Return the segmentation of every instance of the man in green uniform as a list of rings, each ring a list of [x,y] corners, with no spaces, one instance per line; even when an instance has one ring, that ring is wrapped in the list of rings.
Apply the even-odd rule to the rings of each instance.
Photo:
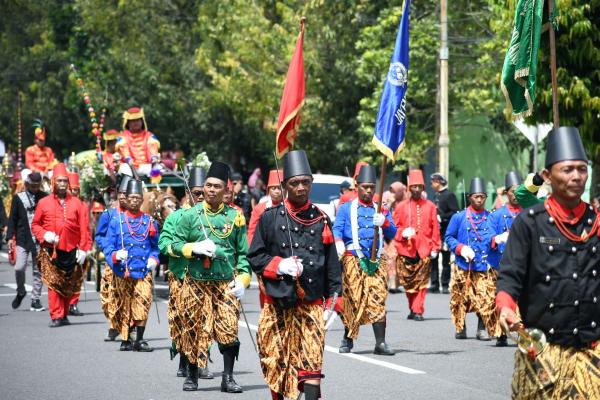
[[[229,165],[216,161],[210,165],[204,185],[204,201],[195,205],[191,209],[184,212],[176,226],[171,249],[173,254],[188,259],[187,271],[184,277],[178,302],[178,315],[185,323],[182,331],[176,339],[177,349],[185,355],[189,362],[188,375],[182,389],[188,391],[197,390],[198,368],[205,368],[208,360],[210,344],[215,340],[224,359],[224,371],[221,384],[221,391],[231,393],[241,393],[242,389],[233,378],[234,362],[239,353],[238,326],[240,307],[239,300],[250,283],[251,271],[246,257],[247,249],[245,218],[241,212],[223,203],[223,198],[230,172]]]

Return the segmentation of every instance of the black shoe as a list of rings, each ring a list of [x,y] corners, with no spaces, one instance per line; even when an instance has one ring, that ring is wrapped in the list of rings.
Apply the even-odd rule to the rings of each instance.
[[[35,300],[32,300],[31,304],[30,311],[39,312],[44,311],[45,309],[42,305],[39,299]]]
[[[496,347],[506,347],[508,346],[507,337],[504,333],[497,338],[496,345]]]
[[[377,355],[382,355],[391,356],[395,355],[395,351],[389,347],[387,343],[383,342],[384,343],[376,344],[373,353]]]
[[[432,287],[427,289],[427,293],[432,293],[436,294],[440,293],[439,288],[437,287]]]
[[[415,312],[414,314],[411,310],[410,312],[407,316],[407,320],[414,320],[415,316]]]
[[[455,339],[464,340],[462,339],[467,339],[467,333],[466,324],[461,331],[456,333],[455,335]]]
[[[441,293],[444,294],[450,294],[449,288],[442,288],[442,289]]]
[[[49,322],[49,327],[52,328],[54,328],[62,326],[62,321],[59,317],[58,319],[51,320],[50,324]]]
[[[17,293],[16,297],[13,299],[12,304],[12,308],[15,309],[19,308],[23,299],[26,295],[26,293],[22,294]]]
[[[133,351],[138,352],[152,352],[154,349],[144,340],[140,340],[142,341],[135,341],[133,345]]]
[[[424,319],[423,314],[419,313],[415,313],[414,316],[414,320],[417,321],[424,321]]]
[[[71,325],[71,324],[67,317],[62,318],[62,322],[61,320],[62,325]]]
[[[119,335],[119,331],[113,328],[109,328],[106,336],[104,339],[105,342],[114,341],[115,341],[118,335]]]
[[[184,355],[180,353],[179,366],[177,372],[177,377],[187,377],[188,373],[188,363],[187,359]]]
[[[205,368],[199,368],[199,379],[205,379],[207,380],[214,379],[214,375],[207,367]]]
[[[486,329],[478,329],[476,335],[476,339],[482,341],[490,341],[491,339]]]
[[[353,339],[345,337],[344,337],[341,342],[339,349],[339,353],[350,353],[353,347]]]
[[[120,347],[120,351],[132,351],[133,346],[131,342],[127,340],[128,341],[122,341]]]
[[[198,368],[196,364],[191,364],[191,362],[188,366],[188,371],[187,376],[183,384],[183,391],[197,391],[198,389]]]
[[[227,374],[223,374],[222,378],[221,387],[221,392],[234,393],[242,393],[243,391],[242,387],[236,383],[232,375]]]
[[[75,305],[70,305],[69,310],[69,315],[76,316],[82,316],[84,315],[78,308],[77,304],[73,304]]]

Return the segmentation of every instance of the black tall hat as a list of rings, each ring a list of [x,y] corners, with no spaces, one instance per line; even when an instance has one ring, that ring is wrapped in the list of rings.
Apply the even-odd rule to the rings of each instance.
[[[577,128],[573,127],[558,127],[549,132],[548,139],[545,166],[547,169],[557,162],[571,160],[579,160],[588,161],[586,153]]]
[[[357,176],[355,179],[356,183],[376,183],[377,178],[376,177],[376,170],[374,166],[368,165],[362,165]]]
[[[476,177],[471,180],[469,191],[468,194],[471,195],[477,193],[486,193],[484,179],[479,177]]]
[[[216,178],[224,182],[226,186],[230,176],[230,168],[228,164],[218,161],[213,161],[209,168],[205,178]]]
[[[119,193],[123,192],[127,192],[128,182],[132,179],[131,177],[127,175],[123,175],[117,190]]]
[[[521,176],[519,172],[517,171],[509,171],[505,176],[505,189],[508,190],[513,186],[520,185],[523,181]]]
[[[143,185],[142,181],[133,179],[130,179],[127,184],[127,189],[126,193],[127,195],[134,194],[138,194],[143,195]]]
[[[188,180],[188,184],[189,188],[196,187],[200,187],[204,186],[205,180],[206,182],[207,173],[205,169],[200,167],[195,166],[197,167],[192,167]]]
[[[308,175],[312,176],[310,165],[308,161],[307,156],[304,150],[293,150],[286,154],[284,158],[284,181],[295,176]]]

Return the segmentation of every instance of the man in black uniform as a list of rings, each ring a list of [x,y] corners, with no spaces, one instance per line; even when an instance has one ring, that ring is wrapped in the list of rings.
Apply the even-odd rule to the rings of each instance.
[[[501,263],[497,289],[496,304],[501,325],[513,331],[523,328],[537,328],[545,334],[548,342],[540,353],[516,354],[512,387],[514,399],[596,399],[600,398],[600,347],[596,346],[600,337],[600,239],[598,235],[600,219],[589,205],[581,200],[588,176],[587,157],[577,129],[572,127],[559,127],[549,133],[545,167],[542,176],[552,186],[552,194],[545,201],[522,212],[513,223]],[[522,317],[521,321],[516,314],[517,304]]]
[[[242,175],[238,173],[231,173],[231,180],[233,187],[233,203],[237,206],[241,208],[247,221],[250,221],[252,210],[252,201],[251,196],[244,188]]]
[[[440,226],[441,239],[445,238],[445,233],[451,218],[459,209],[455,194],[448,189],[448,184],[446,179],[441,173],[437,172],[430,176],[431,186],[435,191],[434,203],[436,204]],[[450,264],[451,256],[451,252],[447,245],[443,242],[441,252],[442,260],[441,289],[444,294],[449,293],[449,286],[451,275],[451,268]],[[438,293],[440,289],[439,280],[438,257],[431,260],[431,267],[430,286],[427,292],[434,293]]]
[[[284,160],[284,184],[289,197],[281,204],[266,210],[259,221],[248,256],[252,268],[258,276],[263,306],[259,320],[258,335],[259,356],[264,377],[271,390],[272,399],[297,398],[300,390],[304,392],[306,400],[316,400],[320,398],[320,384],[324,345],[325,326],[341,309],[341,267],[338,259],[330,222],[325,214],[308,201],[313,178],[305,152],[300,149],[287,154]]]

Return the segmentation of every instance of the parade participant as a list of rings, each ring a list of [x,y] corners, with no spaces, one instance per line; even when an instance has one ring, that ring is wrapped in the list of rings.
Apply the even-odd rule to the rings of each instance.
[[[338,211],[333,229],[337,253],[342,263],[343,298],[344,302],[341,317],[345,327],[344,337],[339,348],[339,353],[349,353],[353,347],[353,340],[358,337],[359,327],[363,325],[372,324],[376,342],[373,354],[386,355],[396,354],[385,341],[386,321],[386,313],[385,304],[387,297],[386,277],[387,273],[386,259],[383,255],[383,241],[393,239],[397,231],[389,211],[385,208],[378,213],[373,199],[376,183],[376,172],[374,167],[366,165],[361,167],[356,179],[357,198],[342,205]],[[377,258],[371,261],[371,255],[375,226],[380,227],[377,242]]]
[[[234,363],[239,353],[240,343],[238,337],[238,321],[240,310],[240,300],[250,283],[251,271],[246,258],[247,248],[245,219],[241,212],[223,203],[223,197],[230,172],[229,165],[215,160],[209,168],[204,185],[204,201],[195,205],[189,210],[183,213],[176,227],[171,247],[173,255],[187,258],[187,273],[184,277],[179,298],[177,315],[186,322],[184,328],[177,338],[177,350],[185,354],[189,362],[188,375],[183,385],[183,391],[193,391],[198,389],[198,368],[205,368],[209,357],[209,348],[213,340],[217,342],[224,361],[224,370],[221,383],[221,391],[231,393],[241,393],[244,389],[234,381],[233,373]]]
[[[283,194],[281,189],[282,175],[280,170],[270,170],[267,184],[268,196],[268,201],[260,203],[253,209],[248,228],[248,243],[251,245],[254,234],[260,218],[266,209],[270,208],[277,205],[283,201]]]
[[[69,191],[71,195],[81,200],[80,195],[80,188],[79,175],[75,172],[68,172],[69,187]],[[76,293],[71,297],[69,305],[69,315],[76,316],[83,316],[84,314],[78,308],[78,302],[80,297],[80,293]],[[81,208],[82,206],[81,214],[86,216],[86,220],[80,222],[88,227],[89,223],[89,213],[88,208],[85,202],[81,201]],[[84,276],[86,272],[85,270],[81,278],[81,283],[83,283]]]
[[[516,352],[512,385],[512,399],[595,399],[600,397],[600,345],[600,324],[597,301],[600,297],[600,282],[598,271],[600,260],[600,218],[589,205],[581,199],[588,177],[588,160],[578,130],[573,127],[560,127],[552,130],[548,135],[545,166],[541,176],[552,186],[552,193],[545,201],[522,212],[514,221],[500,266],[500,273],[497,285],[496,305],[501,325],[513,331],[525,328],[536,328],[544,333],[548,342],[538,354]],[[522,319],[516,313],[517,305]]]
[[[81,223],[89,220],[88,216],[83,214],[83,208],[80,200],[68,193],[68,174],[64,163],[59,163],[53,168],[52,173],[53,194],[45,197],[38,202],[31,226],[32,233],[41,245],[37,258],[38,266],[41,271],[43,281],[48,287],[48,300],[51,319],[50,327],[57,327],[70,324],[67,316],[71,298],[80,292],[87,256],[92,246],[88,223]]]
[[[434,202],[436,204],[441,237],[444,238],[450,220],[455,213],[459,211],[458,203],[455,194],[448,189],[448,183],[445,177],[441,173],[437,172],[430,176],[431,184],[431,188],[435,191]],[[442,257],[441,286],[441,292],[448,295],[451,276],[451,265],[450,267],[451,253],[446,243],[443,243],[440,252]],[[438,256],[431,261],[431,283],[428,292],[437,294],[440,290],[440,278]]]
[[[331,226],[327,216],[308,200],[313,179],[307,157],[303,149],[288,152],[284,159],[284,187],[288,198],[282,203],[265,211],[258,224],[249,254],[249,260],[253,269],[259,275],[259,286],[265,303],[260,315],[257,334],[260,360],[264,378],[269,386],[273,399],[297,398],[299,392],[304,392],[306,400],[320,399],[320,385],[324,346],[325,324],[342,308],[341,287],[341,268],[336,252]],[[323,299],[327,299],[324,310]]]
[[[103,254],[106,262],[102,274],[99,297],[102,309],[106,318],[109,323],[109,328],[104,341],[115,341],[119,333],[117,327],[112,324],[119,305],[115,301],[114,292],[115,288],[113,271],[106,259],[106,245],[105,241],[109,226],[113,219],[119,220],[120,215],[127,210],[127,184],[131,178],[125,175],[122,178],[117,189],[117,203],[112,207],[101,214],[96,229],[95,238],[96,244]]]
[[[491,223],[495,233],[494,243],[501,257],[504,252],[506,242],[509,236],[509,231],[515,218],[518,216],[522,209],[518,202],[514,193],[515,189],[521,184],[522,180],[520,174],[516,171],[509,171],[505,177],[505,185],[502,193],[508,197],[508,202],[503,206],[493,212],[490,216]],[[503,332],[497,339],[496,346],[500,347],[504,347],[508,345],[506,336]],[[494,268],[498,269],[498,265],[494,265]],[[499,257],[496,261],[500,262]]]
[[[153,177],[161,174],[159,165],[160,157],[160,143],[154,134],[148,130],[143,109],[144,108],[133,107],[124,112],[123,117],[123,130],[122,135],[117,139],[116,150],[121,154],[121,161],[136,169],[138,174]]]
[[[40,189],[42,178],[39,172],[30,172],[20,171],[25,183],[25,191],[13,195],[7,227],[7,238],[13,241],[16,249],[15,275],[17,295],[12,303],[12,308],[17,309],[26,295],[25,282],[25,274],[27,267],[31,265],[33,280],[30,311],[44,311],[45,309],[41,304],[42,277],[36,261],[39,246],[31,230],[31,224],[36,206],[41,199],[48,195]]]
[[[119,330],[121,337],[120,351],[129,351],[150,352],[154,350],[143,338],[148,315],[153,299],[153,284],[152,271],[158,264],[158,230],[156,222],[149,216],[140,211],[143,195],[143,185],[141,181],[131,179],[127,184],[127,210],[111,220],[104,241],[105,259],[113,270],[114,288],[113,295],[117,309],[111,322],[112,326]],[[130,324],[135,322],[136,338],[133,345],[129,339]]]
[[[169,285],[168,319],[170,336],[172,341],[176,346],[179,340],[179,336],[184,328],[184,321],[178,313],[178,304],[182,286],[188,264],[188,258],[178,256],[173,252],[172,245],[175,230],[181,218],[185,211],[190,209],[189,203],[196,204],[202,201],[204,185],[206,178],[206,171],[200,167],[192,167],[188,181],[188,186],[190,190],[191,201],[183,207],[173,212],[166,217],[160,235],[158,244],[161,254],[168,256]],[[180,351],[179,365],[177,373],[177,377],[187,377],[188,360],[184,353]],[[204,379],[213,379],[214,375],[206,367],[199,369],[199,378]]]
[[[25,163],[26,167],[33,172],[38,172],[45,174],[52,169],[55,158],[54,154],[51,148],[45,145],[47,129],[42,120],[37,119],[32,126],[35,129],[34,134],[35,135],[34,144],[28,147],[25,152]]]
[[[120,154],[116,150],[116,145],[117,141],[120,136],[118,132],[114,129],[111,129],[103,134],[103,138],[105,142],[105,149],[102,153],[102,159],[105,171],[110,174],[114,174],[118,169],[118,164],[120,160]]]
[[[252,212],[251,195],[244,189],[243,184],[242,175],[238,173],[233,173],[231,176],[232,187],[233,203],[237,206],[242,210],[247,221],[249,221]]]
[[[389,293],[401,293],[402,289],[399,287],[397,274],[396,273],[397,251],[394,242],[384,243],[384,249],[386,254],[388,271],[387,272],[387,284]],[[390,195],[387,204],[384,202],[388,209],[392,214],[398,204],[403,201],[406,193],[406,186],[400,182],[397,181],[392,183],[389,188]]]
[[[356,177],[359,172],[361,167],[369,163],[358,161],[355,166],[354,174],[352,177],[352,184],[350,188],[345,193],[340,196],[338,204],[338,208],[345,203],[353,200],[357,197],[356,184]]]
[[[517,201],[523,208],[527,208],[536,204],[544,202],[545,198],[538,198],[538,193],[544,184],[544,180],[540,174],[536,172],[536,173],[529,173],[524,182],[519,185],[515,190],[514,193]]]
[[[417,321],[423,321],[424,305],[431,272],[431,260],[436,258],[441,246],[440,232],[435,204],[422,198],[425,185],[422,170],[409,170],[408,187],[411,196],[397,205],[394,211],[394,219],[398,232],[394,241],[398,255],[396,261],[397,269],[396,273],[399,278],[400,283],[404,288],[408,299],[409,313],[407,318]]]
[[[492,265],[497,265],[498,251],[492,247],[495,233],[489,218],[489,212],[484,208],[487,197],[483,178],[476,177],[471,180],[468,198],[470,204],[465,210],[453,215],[446,231],[445,240],[451,250],[456,255],[452,273],[450,306],[452,321],[456,329],[455,339],[467,339],[467,333],[465,316],[469,312],[476,312],[478,317],[478,326],[476,336],[477,340],[490,340],[490,336],[498,336],[499,332],[496,315],[494,311],[494,301],[496,272],[492,269]]]

